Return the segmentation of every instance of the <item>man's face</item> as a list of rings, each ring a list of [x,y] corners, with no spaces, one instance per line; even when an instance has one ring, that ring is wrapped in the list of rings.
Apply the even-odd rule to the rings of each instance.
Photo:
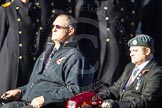
[[[53,23],[52,34],[52,40],[55,41],[61,42],[69,38],[69,29],[67,19],[68,18],[64,16],[61,16],[57,17]]]
[[[130,52],[131,62],[138,65],[144,63],[147,59],[147,57],[150,53],[150,49],[142,46],[131,46],[129,50],[130,50]]]
[[[19,0],[24,3],[27,3],[31,0]]]

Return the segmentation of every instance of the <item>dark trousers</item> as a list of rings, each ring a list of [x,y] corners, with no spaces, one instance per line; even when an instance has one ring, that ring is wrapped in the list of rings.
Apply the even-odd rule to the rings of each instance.
[[[0,107],[1,108],[33,108],[33,107],[26,104],[25,102],[21,101],[12,101],[14,102],[10,102],[5,104],[1,106]]]

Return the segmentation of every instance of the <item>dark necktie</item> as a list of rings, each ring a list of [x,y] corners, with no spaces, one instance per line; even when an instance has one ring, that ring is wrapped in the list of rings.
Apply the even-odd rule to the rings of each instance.
[[[48,67],[50,63],[52,58],[57,50],[58,49],[54,48],[53,49],[50,54],[46,62],[44,70],[45,71]]]

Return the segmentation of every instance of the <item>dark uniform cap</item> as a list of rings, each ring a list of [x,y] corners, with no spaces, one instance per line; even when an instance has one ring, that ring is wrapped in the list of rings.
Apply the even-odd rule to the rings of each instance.
[[[154,46],[154,42],[153,38],[147,35],[142,34],[135,36],[135,37],[128,41],[128,45],[129,47],[132,46],[146,46],[153,47]]]

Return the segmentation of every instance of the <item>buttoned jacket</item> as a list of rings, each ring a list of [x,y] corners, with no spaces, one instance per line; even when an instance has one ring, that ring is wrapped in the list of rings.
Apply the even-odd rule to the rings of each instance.
[[[51,60],[51,62],[45,72],[44,70],[44,66],[50,52],[53,47],[49,46],[46,51],[41,54],[36,63],[30,79],[28,84],[26,86],[19,88],[23,91],[24,95],[21,99],[26,101],[31,102],[33,98],[40,96],[43,96],[45,99],[45,104],[47,104],[55,102],[62,102],[73,96],[89,85],[91,84],[93,77],[93,72],[88,69],[90,69],[89,65],[86,60],[79,51],[78,49],[71,44],[65,45],[67,46],[62,47],[57,51],[55,53]]]
[[[39,8],[32,9],[33,5],[34,4],[30,3],[31,8],[28,8],[29,5],[23,5],[20,0],[14,0],[13,2],[9,2],[5,5],[2,7],[0,7],[0,14],[1,18],[0,23],[0,86],[1,84],[0,90],[0,94],[1,94],[10,89],[13,89],[17,87],[27,83],[31,74],[33,67],[37,57],[37,55],[35,52],[35,42],[36,32],[39,26],[39,23],[37,19],[40,16],[37,16]]]
[[[119,108],[155,108],[155,105],[159,104],[158,102],[162,96],[162,69],[153,59],[151,62],[147,64],[144,68],[138,75],[132,84],[126,88],[127,81],[128,81],[131,74],[133,70],[135,65],[131,63],[127,65],[124,71],[124,72],[118,81],[114,83],[112,87],[109,88],[104,90],[103,94],[104,94],[103,98],[107,99],[110,98],[117,100],[118,103],[119,101]]]

